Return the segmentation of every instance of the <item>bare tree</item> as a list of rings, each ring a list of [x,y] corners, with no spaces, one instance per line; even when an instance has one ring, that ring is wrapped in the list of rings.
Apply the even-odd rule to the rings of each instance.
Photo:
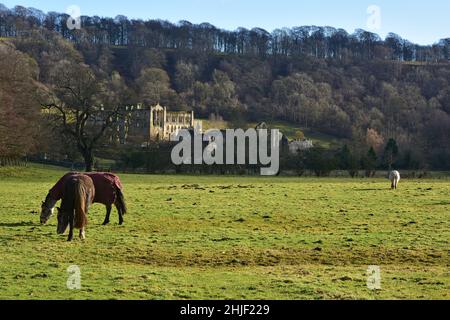
[[[66,139],[67,143],[74,143],[84,160],[87,172],[93,171],[94,161],[94,151],[98,148],[100,140],[116,125],[122,110],[122,97],[124,97],[125,86],[120,77],[116,74],[110,79],[99,81],[90,68],[86,65],[68,61],[60,61],[51,71],[51,82],[48,86],[49,90],[45,96],[45,100],[42,104],[43,108],[47,110],[50,117],[54,119],[54,125],[59,129]]]

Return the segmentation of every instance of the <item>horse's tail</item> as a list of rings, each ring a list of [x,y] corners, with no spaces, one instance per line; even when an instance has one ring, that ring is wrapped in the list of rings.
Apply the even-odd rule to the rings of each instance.
[[[119,187],[115,186],[116,200],[116,205],[118,209],[123,213],[121,214],[126,214],[127,212],[127,208],[125,200],[125,198],[122,191]]]
[[[74,223],[74,227],[78,229],[83,229],[87,224],[87,216],[85,210],[87,204],[86,203],[87,191],[84,185],[84,181],[78,179],[75,186],[75,195],[74,199],[75,203],[74,206],[75,210]]]

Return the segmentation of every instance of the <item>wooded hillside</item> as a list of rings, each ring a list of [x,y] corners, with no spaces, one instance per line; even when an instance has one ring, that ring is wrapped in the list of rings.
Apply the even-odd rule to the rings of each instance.
[[[121,16],[115,18],[83,17],[81,30],[69,30],[66,23],[68,16],[52,12],[45,14],[38,10],[20,7],[9,9],[0,4],[0,38],[8,38],[0,43],[1,66],[0,83],[0,153],[23,155],[34,151],[32,147],[12,145],[7,135],[15,131],[8,127],[44,128],[40,117],[34,116],[51,97],[64,100],[70,92],[61,92],[61,70],[76,70],[69,76],[87,79],[99,85],[96,92],[87,92],[80,97],[84,103],[103,105],[112,108],[121,104],[143,103],[149,105],[160,103],[174,110],[194,110],[198,117],[206,118],[213,114],[219,115],[237,127],[248,122],[280,120],[347,140],[352,153],[363,157],[371,147],[381,160],[390,139],[394,139],[399,147],[397,162],[406,168],[450,169],[450,39],[437,40],[434,46],[418,46],[391,33],[384,41],[376,34],[359,30],[352,34],[340,29],[310,26],[276,30],[271,33],[261,29],[226,31],[207,24],[195,25],[185,21],[175,24],[160,20],[153,21],[131,20]],[[15,140],[43,146],[48,144],[48,133],[19,130],[28,140],[21,136]],[[71,154],[62,143],[61,154]]]

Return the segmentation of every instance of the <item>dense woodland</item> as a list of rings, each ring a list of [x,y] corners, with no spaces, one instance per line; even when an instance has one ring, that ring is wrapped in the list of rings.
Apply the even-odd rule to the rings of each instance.
[[[271,33],[261,29],[226,31],[207,24],[194,25],[184,20],[176,24],[160,20],[130,20],[122,16],[114,18],[82,17],[81,30],[68,30],[67,24],[68,15],[21,7],[9,9],[0,4],[0,156],[17,157],[45,152],[70,158],[92,158],[92,151],[101,152],[105,146],[95,134],[89,137],[83,131],[87,118],[97,116],[89,107],[101,106],[115,114],[117,107],[139,103],[151,105],[159,102],[173,110],[194,110],[198,116],[206,118],[212,114],[218,115],[238,127],[250,122],[281,120],[340,138],[345,145],[336,150],[316,150],[291,161],[289,167],[301,162],[302,167],[312,168],[319,163],[331,167],[327,160],[333,158],[333,168],[384,168],[389,164],[406,169],[450,169],[450,39],[444,39],[431,46],[418,46],[392,33],[384,41],[377,35],[360,29],[350,35],[345,30],[311,26],[276,30]],[[55,126],[55,113],[75,104],[81,112],[72,112],[69,117],[65,114],[61,125]],[[67,143],[72,140],[77,146],[76,150]],[[76,123],[73,128],[63,124]],[[117,150],[117,160],[122,157]]]

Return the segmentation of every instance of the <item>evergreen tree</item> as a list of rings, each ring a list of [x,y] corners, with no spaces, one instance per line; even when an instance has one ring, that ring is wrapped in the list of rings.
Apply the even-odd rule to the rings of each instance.
[[[388,142],[385,148],[384,153],[384,161],[385,167],[387,167],[389,171],[392,170],[392,166],[394,163],[399,153],[399,149],[397,143],[395,139],[391,138]]]
[[[374,176],[377,162],[377,156],[375,151],[373,147],[371,147],[368,152],[367,155],[362,158],[362,166],[365,171],[366,175],[366,177],[370,177]]]

